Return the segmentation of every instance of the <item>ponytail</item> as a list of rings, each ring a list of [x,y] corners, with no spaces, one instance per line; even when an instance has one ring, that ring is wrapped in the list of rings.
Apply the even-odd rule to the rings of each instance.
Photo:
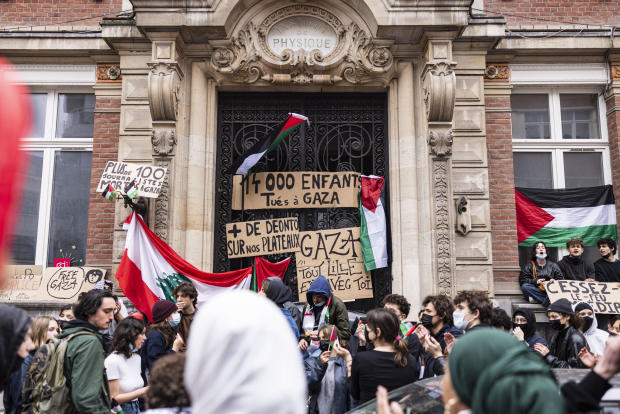
[[[396,339],[393,344],[395,351],[394,362],[397,367],[405,367],[407,364],[407,358],[409,350],[407,342],[403,339]]]

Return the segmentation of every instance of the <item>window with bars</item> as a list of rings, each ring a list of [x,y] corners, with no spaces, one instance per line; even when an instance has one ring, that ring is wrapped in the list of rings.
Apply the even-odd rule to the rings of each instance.
[[[34,90],[30,95],[32,115],[32,127],[28,138],[24,140],[23,149],[29,153],[29,162],[25,174],[20,214],[13,237],[12,260],[14,264],[32,264],[52,266],[55,258],[70,258],[72,265],[85,265],[90,180],[93,139],[95,97],[90,88],[67,88],[60,89],[48,88]]]

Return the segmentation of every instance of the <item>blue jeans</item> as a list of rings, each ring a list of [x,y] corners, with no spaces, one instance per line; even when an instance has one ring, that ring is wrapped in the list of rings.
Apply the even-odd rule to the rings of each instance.
[[[531,296],[537,303],[543,304],[543,306],[548,307],[550,303],[546,292],[539,290],[537,285],[532,284],[528,283],[524,283],[521,287],[521,289],[526,299]]]
[[[129,402],[121,404],[121,408],[122,408],[125,414],[140,414],[139,404],[138,400],[134,400]]]

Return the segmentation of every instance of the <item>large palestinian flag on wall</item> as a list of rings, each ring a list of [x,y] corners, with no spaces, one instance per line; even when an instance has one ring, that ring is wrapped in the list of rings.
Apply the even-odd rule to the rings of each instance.
[[[515,194],[518,240],[519,246],[532,246],[537,241],[544,241],[548,247],[563,247],[569,238],[578,237],[582,238],[586,246],[595,246],[597,241],[601,238],[606,237],[617,239],[617,226],[615,202],[612,185],[558,190],[523,188],[515,188]]]

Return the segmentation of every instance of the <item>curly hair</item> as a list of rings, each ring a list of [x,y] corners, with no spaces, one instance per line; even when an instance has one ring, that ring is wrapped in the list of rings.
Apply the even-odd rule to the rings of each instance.
[[[480,323],[490,325],[492,316],[492,304],[488,297],[486,292],[482,291],[462,291],[456,295],[453,301],[455,306],[461,303],[466,302],[470,311],[472,312],[479,311],[479,317]]]
[[[111,345],[111,351],[116,352],[128,358],[132,356],[131,346],[141,333],[144,332],[145,326],[143,321],[132,317],[128,317],[120,322],[116,328],[113,335]]]
[[[387,303],[397,305],[400,311],[403,315],[408,316],[411,308],[411,306],[407,299],[403,296],[398,294],[388,294],[383,298],[382,305],[383,307]]]
[[[606,244],[611,250],[613,255],[617,254],[616,253],[617,248],[616,244],[614,240],[610,238],[602,238],[597,241],[597,247],[600,248],[602,244]]]
[[[512,320],[502,308],[496,307],[492,309],[491,327],[498,328],[510,332],[512,328]]]
[[[189,297],[193,301],[194,307],[197,303],[197,299],[198,293],[194,285],[190,282],[182,282],[174,288],[173,292],[173,296],[176,300],[178,294]]]
[[[448,296],[444,295],[435,295],[433,296],[427,296],[423,301],[423,305],[425,308],[428,303],[432,303],[438,315],[442,320],[444,324],[453,325],[453,318],[454,306],[451,300]]]
[[[157,360],[150,372],[149,383],[149,387],[146,396],[146,404],[148,409],[164,408],[187,407],[191,406],[190,398],[184,386],[184,378],[185,353],[176,353],[163,356]]]
[[[566,248],[569,248],[573,246],[574,245],[579,245],[582,249],[584,246],[583,240],[584,239],[576,237],[578,238],[573,238],[569,239],[566,243]]]

